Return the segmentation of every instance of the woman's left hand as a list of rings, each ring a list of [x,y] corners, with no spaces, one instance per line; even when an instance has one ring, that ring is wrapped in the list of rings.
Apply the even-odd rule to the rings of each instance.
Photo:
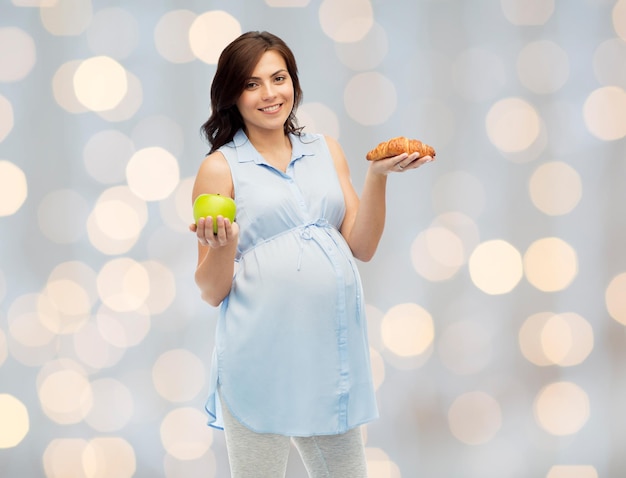
[[[418,157],[418,153],[406,154],[408,153],[402,153],[400,155],[375,161],[372,161],[370,167],[374,173],[385,175],[396,172],[404,172],[415,169],[435,159],[430,156],[426,156]]]

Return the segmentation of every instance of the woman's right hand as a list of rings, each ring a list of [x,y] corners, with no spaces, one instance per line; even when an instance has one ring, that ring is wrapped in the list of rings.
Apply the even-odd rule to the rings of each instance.
[[[236,222],[231,223],[229,219],[218,215],[217,218],[217,233],[213,233],[213,220],[211,216],[204,218],[199,218],[197,224],[190,225],[190,230],[196,233],[197,238],[200,245],[215,248],[223,247],[238,241],[239,227]]]

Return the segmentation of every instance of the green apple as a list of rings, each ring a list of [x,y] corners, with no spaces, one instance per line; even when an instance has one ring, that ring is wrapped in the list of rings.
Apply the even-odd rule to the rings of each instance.
[[[211,216],[213,219],[213,229],[215,235],[217,232],[217,216],[219,215],[229,219],[232,223],[235,219],[236,211],[236,205],[234,199],[218,194],[200,194],[195,200],[193,206],[193,214],[196,225],[199,219],[198,218]]]

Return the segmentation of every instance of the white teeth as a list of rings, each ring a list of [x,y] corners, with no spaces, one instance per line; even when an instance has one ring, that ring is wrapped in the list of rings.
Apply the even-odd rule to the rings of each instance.
[[[270,107],[264,108],[263,107],[262,111],[269,112],[277,110],[280,106],[281,105],[275,105]]]

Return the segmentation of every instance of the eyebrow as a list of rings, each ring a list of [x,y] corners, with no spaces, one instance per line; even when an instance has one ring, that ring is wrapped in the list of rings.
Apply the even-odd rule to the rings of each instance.
[[[283,72],[288,73],[288,70],[286,69],[281,69],[277,71],[270,75],[270,77],[273,77]],[[259,79],[261,78],[252,76],[252,77],[249,78],[249,80],[261,80]]]

